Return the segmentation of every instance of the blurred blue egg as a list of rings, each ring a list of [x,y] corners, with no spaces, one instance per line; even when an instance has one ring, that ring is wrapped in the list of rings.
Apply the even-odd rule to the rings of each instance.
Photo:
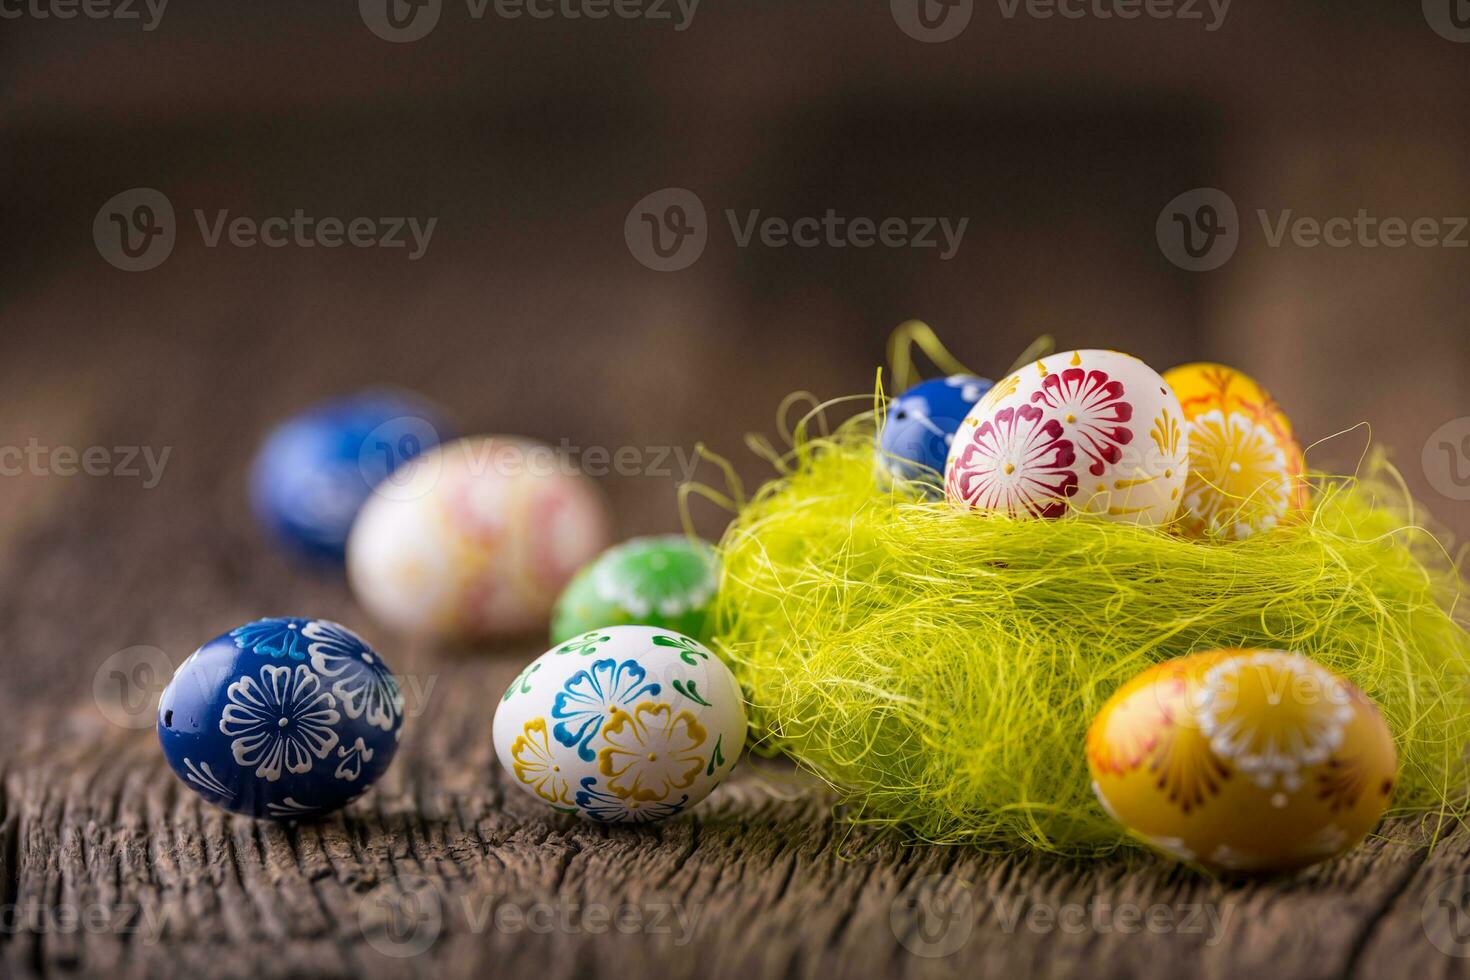
[[[250,484],[251,502],[258,520],[279,540],[308,555],[341,561],[352,522],[374,487],[408,461],[454,435],[441,409],[417,395],[397,389],[371,389],[319,404],[288,419],[268,435],[254,460]]]
[[[993,381],[962,374],[920,382],[890,402],[879,438],[880,461],[886,473],[893,477],[929,484],[932,488],[931,497],[940,495],[946,459],[955,433],[971,409],[993,387]]]
[[[385,771],[396,753],[405,704],[397,679],[378,654],[351,630],[330,621],[304,618],[274,618],[246,624],[206,643],[180,665],[160,699],[157,731],[167,762],[184,784],[215,806],[254,817],[287,820],[318,816],[338,809],[365,793]]]

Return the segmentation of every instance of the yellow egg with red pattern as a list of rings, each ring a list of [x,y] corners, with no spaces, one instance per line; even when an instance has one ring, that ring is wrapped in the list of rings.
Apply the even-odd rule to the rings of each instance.
[[[1389,801],[1396,772],[1396,753],[1391,733],[1374,703],[1347,680],[1303,655],[1270,650],[1226,649],[1182,657],[1151,667],[1121,687],[1106,703],[1089,728],[1085,749],[1095,794],[1103,807],[1135,837],[1175,859],[1222,871],[1277,872],[1302,867],[1343,853],[1364,837],[1380,819]]]
[[[1292,432],[1292,424],[1269,393],[1251,378],[1220,363],[1192,363],[1171,369],[1162,376],[1179,398],[1189,436],[1189,471],[1180,506],[1180,524],[1190,534],[1242,538],[1274,527],[1308,507],[1308,496],[1303,453]]]

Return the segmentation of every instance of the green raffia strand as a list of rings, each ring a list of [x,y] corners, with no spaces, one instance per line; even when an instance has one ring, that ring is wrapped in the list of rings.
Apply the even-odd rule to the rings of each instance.
[[[1435,832],[1465,816],[1470,736],[1470,641],[1455,603],[1463,586],[1453,558],[1416,519],[1414,502],[1381,457],[1365,464],[1360,479],[1318,479],[1310,518],[1236,543],[1206,543],[1081,515],[1046,522],[970,513],[875,484],[872,414],[850,420],[831,437],[803,440],[777,463],[784,472],[738,510],[720,545],[722,567],[714,644],[735,670],[750,700],[754,729],[766,750],[783,750],[837,788],[852,820],[902,829],[922,840],[1030,847],[1065,854],[1100,854],[1127,841],[1091,794],[1083,738],[1091,720],[1113,690],[1151,664],[1194,651],[1230,646],[1278,648],[1303,652],[1354,681],[1379,704],[1397,740],[1400,772],[1390,813],[1428,815]]]

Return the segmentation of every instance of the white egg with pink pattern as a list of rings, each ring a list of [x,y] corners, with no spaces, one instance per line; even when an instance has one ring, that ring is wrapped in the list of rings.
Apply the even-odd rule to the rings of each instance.
[[[1165,524],[1174,518],[1188,471],[1188,439],[1179,400],[1159,374],[1139,359],[1114,351],[1077,349],[1036,360],[999,381],[967,416],[953,442],[946,464],[945,496],[954,503],[974,509],[1020,517],[1058,518],[1070,512],[1094,513],[1121,522],[1149,525]]]

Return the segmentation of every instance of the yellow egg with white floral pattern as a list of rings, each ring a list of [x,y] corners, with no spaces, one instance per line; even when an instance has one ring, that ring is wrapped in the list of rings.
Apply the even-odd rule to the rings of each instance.
[[[1251,378],[1225,365],[1195,362],[1168,370],[1163,377],[1179,398],[1189,436],[1189,471],[1180,506],[1180,523],[1188,534],[1243,538],[1276,526],[1307,507],[1308,501],[1303,453],[1293,434],[1291,423],[1270,394]]]
[[[1087,734],[1086,751],[1095,794],[1103,807],[1141,841],[1174,858],[1220,871],[1284,872],[1330,858],[1351,848],[1375,826],[1388,804],[1396,774],[1396,750],[1387,726],[1373,702],[1347,680],[1303,655],[1270,650],[1226,649],[1182,657],[1151,667],[1121,687],[1097,714]]]

